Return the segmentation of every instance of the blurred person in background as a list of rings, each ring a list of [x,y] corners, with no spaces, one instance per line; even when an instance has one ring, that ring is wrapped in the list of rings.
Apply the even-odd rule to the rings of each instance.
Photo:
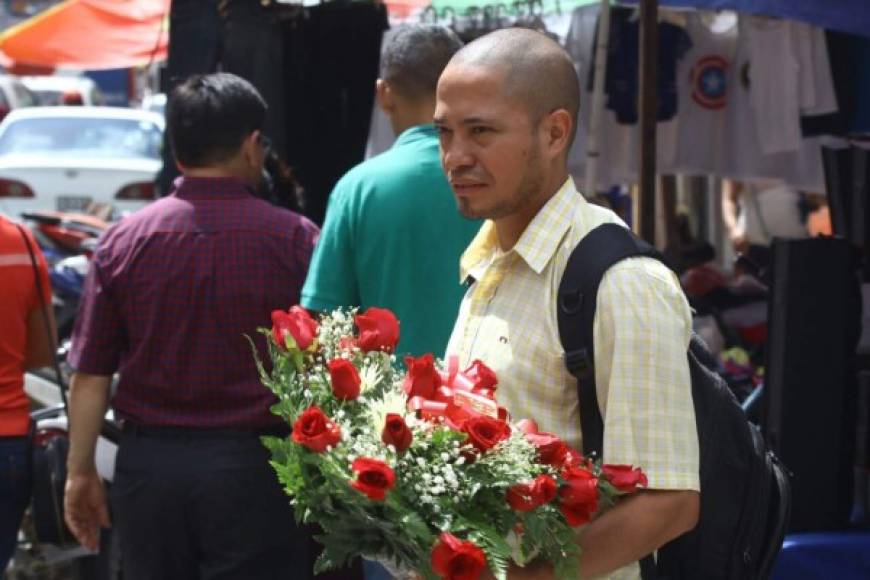
[[[781,180],[775,179],[760,179],[746,182],[726,180],[723,183],[722,206],[723,218],[727,233],[735,250],[739,253],[745,252],[753,245],[770,246],[773,237],[794,238],[807,237],[806,216],[808,208],[805,195]]]
[[[44,304],[52,304],[46,261],[31,234],[0,215],[0,577],[6,568],[15,548],[19,526],[31,494],[30,442],[28,436],[30,425],[29,404],[24,388],[24,370],[50,365],[53,357],[52,346],[55,342],[54,317],[51,308],[43,309]],[[26,235],[36,260],[43,296],[39,296],[35,270],[25,237]],[[47,313],[49,323],[46,325],[43,312]]]
[[[461,216],[439,160],[438,137],[432,121],[435,108],[435,94],[438,78],[452,56],[463,46],[459,38],[450,29],[435,25],[409,25],[398,28],[384,49],[376,91],[377,99],[398,138],[391,149],[351,169],[336,185],[330,196],[323,230],[302,295],[302,305],[314,311],[330,311],[340,306],[379,307],[391,309],[403,323],[397,353],[418,356],[428,353],[443,355],[465,288],[458,283],[460,255],[479,228],[481,223]]]

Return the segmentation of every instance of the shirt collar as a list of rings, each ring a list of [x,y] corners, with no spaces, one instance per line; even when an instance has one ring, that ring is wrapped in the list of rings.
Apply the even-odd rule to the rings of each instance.
[[[236,199],[254,195],[254,187],[247,181],[239,178],[229,177],[189,177],[181,176],[174,181],[174,190],[172,194],[181,198],[188,198],[193,197],[204,198]]]
[[[570,176],[563,185],[540,210],[526,228],[517,243],[508,253],[514,252],[522,258],[536,274],[540,274],[555,254],[562,239],[571,226],[574,212],[578,205],[587,203],[578,192]],[[499,249],[495,224],[487,219],[460,259],[460,281],[464,282],[470,276],[478,279]]]
[[[430,124],[425,124],[412,127],[407,129],[400,134],[396,140],[393,146],[396,147],[405,145],[428,138],[436,137],[437,135],[434,125]]]

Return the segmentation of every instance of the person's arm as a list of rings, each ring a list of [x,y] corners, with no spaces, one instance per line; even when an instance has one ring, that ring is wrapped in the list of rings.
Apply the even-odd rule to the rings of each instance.
[[[126,337],[121,316],[108,280],[103,271],[103,250],[102,245],[92,260],[86,279],[72,340],[72,346],[67,361],[75,371],[70,384],[69,414],[71,443],[67,461],[67,478],[64,502],[64,517],[71,531],[84,546],[95,551],[98,547],[100,527],[108,527],[110,523],[103,484],[96,470],[95,457],[96,444],[103,422],[108,403],[111,379],[118,366],[121,354],[126,347]]]
[[[42,305],[30,312],[27,319],[27,339],[25,357],[25,369],[33,369],[51,365],[54,357],[53,349],[57,342],[57,334],[54,314],[49,302],[49,306],[45,309],[49,322],[49,329],[46,329]]]
[[[603,460],[612,464],[631,464],[643,469],[649,479],[648,490],[623,499],[611,510],[605,512],[580,533],[582,578],[606,574],[636,561],[695,526],[699,510],[699,448],[687,353],[691,335],[691,311],[673,273],[659,262],[644,258],[635,258],[617,264],[606,273],[600,285],[593,329],[597,394],[604,421]]]
[[[581,571],[580,576],[583,580],[599,577],[644,558],[666,543],[694,528],[698,519],[700,500],[699,493],[692,491],[643,491],[619,501],[617,505],[603,514],[584,529],[578,540],[581,551],[580,564]],[[555,580],[552,568],[549,564],[537,563],[523,568],[512,566],[508,575],[509,580]]]
[[[109,517],[104,486],[96,468],[95,453],[97,439],[100,433],[107,407],[111,377],[76,373],[72,378],[70,389],[69,411],[70,431],[70,447],[67,464],[67,477],[64,501],[64,514],[66,522],[75,537],[88,549],[97,550],[99,546],[100,528],[110,526]]]
[[[729,239],[736,251],[744,251],[747,244],[746,234],[738,224],[739,206],[739,201],[743,193],[743,185],[739,182],[728,180],[723,180],[722,189],[722,212],[723,220]]]
[[[581,549],[581,578],[593,578],[616,570],[651,554],[663,545],[694,528],[698,520],[700,505],[700,494],[694,491],[643,491],[619,501],[617,505],[592,522],[582,533],[578,542]]]

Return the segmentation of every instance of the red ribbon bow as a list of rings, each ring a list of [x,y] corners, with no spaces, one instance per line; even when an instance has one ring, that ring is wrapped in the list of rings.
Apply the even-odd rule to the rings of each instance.
[[[421,414],[424,419],[446,423],[450,428],[458,430],[467,419],[476,416],[486,416],[506,420],[507,412],[495,402],[494,389],[490,387],[478,387],[474,379],[468,375],[473,366],[460,373],[458,357],[454,355],[448,358],[447,372],[438,371],[442,384],[435,392],[433,397],[414,396],[408,400],[408,409]]]

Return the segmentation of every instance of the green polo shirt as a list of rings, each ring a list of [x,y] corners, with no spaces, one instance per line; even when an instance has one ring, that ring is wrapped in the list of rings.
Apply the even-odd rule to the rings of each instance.
[[[422,125],[404,131],[390,150],[355,167],[338,182],[330,196],[325,221],[302,293],[302,305],[310,310],[329,311],[340,306],[379,307],[391,309],[400,320],[400,339],[396,353],[419,355],[429,352],[442,357],[465,289],[458,282],[460,257],[480,226],[480,222],[467,220],[458,213],[455,200],[440,165],[437,133],[432,125]]]

